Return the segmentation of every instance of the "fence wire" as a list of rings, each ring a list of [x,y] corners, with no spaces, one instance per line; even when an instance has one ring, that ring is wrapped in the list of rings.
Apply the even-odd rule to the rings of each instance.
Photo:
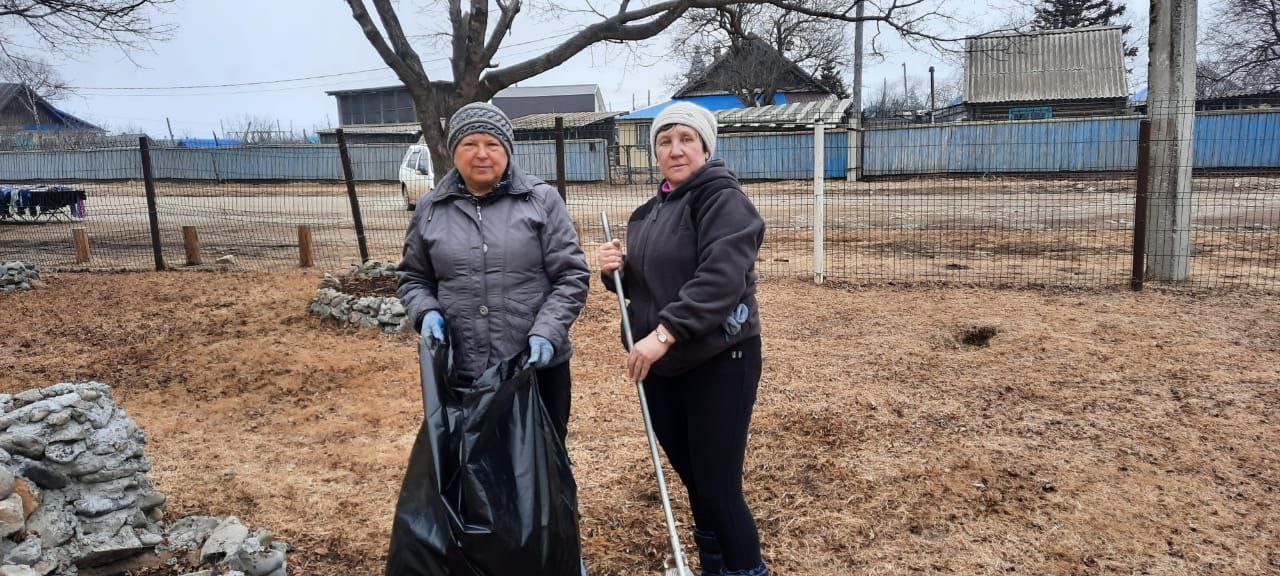
[[[814,277],[815,230],[822,229],[824,278],[863,283],[939,282],[991,286],[1116,287],[1130,283],[1137,220],[1146,220],[1145,280],[1198,287],[1241,286],[1280,288],[1280,128],[1280,112],[1264,110],[1193,114],[1184,106],[1151,110],[1152,118],[1180,118],[1195,125],[1194,155],[1169,152],[1172,135],[1154,128],[1149,145],[1162,151],[1148,170],[1148,210],[1138,215],[1138,116],[1041,121],[960,123],[861,130],[827,125],[822,141],[822,222],[815,221],[815,140],[812,126],[724,126],[716,150],[737,174],[768,226],[756,269],[765,277]],[[360,260],[352,208],[336,145],[296,145],[205,149],[151,148],[156,210],[162,257],[168,267],[187,266],[183,227],[196,230],[202,266],[271,271],[299,266],[301,228],[309,229],[316,268],[341,269]],[[0,152],[0,261],[28,260],[54,270],[154,269],[146,189],[139,147],[107,147]],[[598,214],[606,212],[619,238],[632,211],[655,194],[661,177],[648,147],[648,125],[613,120],[567,129],[563,157],[558,158],[555,131],[524,131],[517,135],[515,162],[555,186],[558,160],[564,164],[567,205],[588,255],[604,237]],[[397,260],[410,217],[400,178],[407,145],[351,145],[352,172],[370,259]],[[1180,192],[1168,177],[1170,167],[1192,172],[1188,189]],[[77,228],[87,234],[90,258],[78,257],[73,239]],[[83,213],[70,199],[83,190]]]

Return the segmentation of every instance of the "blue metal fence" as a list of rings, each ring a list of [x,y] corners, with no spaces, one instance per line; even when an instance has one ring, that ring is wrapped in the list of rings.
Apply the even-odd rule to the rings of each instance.
[[[1138,116],[946,124],[865,130],[863,138],[863,174],[870,176],[946,173],[1016,173],[1082,171],[1131,171],[1135,168]],[[209,148],[153,148],[153,164],[156,178],[187,180],[342,180],[336,144]],[[1201,113],[1197,115],[1193,148],[1195,168],[1280,169],[1280,110]],[[37,181],[81,181],[141,178],[141,162],[136,148],[113,149],[0,152],[0,182]],[[717,154],[744,179],[812,179],[813,133],[809,132],[724,134],[718,139]],[[611,161],[606,139],[566,141],[566,179],[575,182],[606,181]],[[395,181],[407,144],[351,145],[350,150],[356,179],[363,181]],[[516,142],[515,160],[531,173],[549,181],[555,178],[554,141]],[[848,133],[838,128],[825,132],[825,178],[844,178],[848,157]]]
[[[725,134],[717,138],[717,145],[715,157],[723,159],[739,178],[747,180],[762,179],[811,179],[813,175],[813,152],[814,137],[812,131],[805,133],[773,134]],[[847,156],[847,132],[833,130],[824,132],[824,178],[841,178],[845,176]]]
[[[154,174],[157,179],[250,181],[257,180],[342,180],[343,175],[337,146],[320,144],[205,148],[155,148],[151,150]],[[110,149],[0,152],[0,182],[41,181],[82,181],[140,179],[142,175],[140,153],[135,147]],[[396,181],[399,166],[408,148],[406,144],[373,144],[349,146],[355,179],[361,181]],[[601,181],[607,176],[608,157],[606,140],[575,140],[566,142],[566,174],[568,181]],[[555,178],[555,157],[554,142],[516,142],[515,159],[528,171],[549,181]]]
[[[1009,173],[1083,171],[1132,171],[1136,165],[1137,129],[1141,116],[1001,122],[976,122],[868,130],[864,132],[863,173],[869,176],[941,173]],[[1195,168],[1222,168],[1255,169],[1280,168],[1280,111],[1260,111],[1207,112],[1198,114],[1195,122],[1194,164]]]
[[[569,140],[565,142],[565,166],[566,180],[573,182],[605,181],[608,171],[609,161],[607,141],[602,139],[590,139],[588,140]],[[516,141],[515,155],[517,164],[527,172],[549,182],[555,181],[556,173],[555,141]]]
[[[1197,117],[1194,132],[1193,154],[1196,167],[1234,168],[1269,168],[1280,167],[1280,111],[1265,112],[1223,113],[1205,113]]]

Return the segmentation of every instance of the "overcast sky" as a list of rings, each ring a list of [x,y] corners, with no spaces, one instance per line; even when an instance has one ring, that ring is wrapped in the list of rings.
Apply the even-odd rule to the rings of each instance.
[[[399,84],[363,36],[342,0],[182,0],[157,19],[177,26],[171,39],[153,43],[150,51],[124,55],[116,48],[103,48],[73,60],[61,56],[52,60],[66,83],[80,88],[57,104],[65,110],[113,130],[143,130],[154,136],[167,136],[167,117],[176,136],[205,137],[243,123],[246,116],[280,122],[282,129],[308,130],[337,124],[336,101],[324,91]],[[525,86],[582,83],[598,83],[610,110],[629,110],[665,100],[671,93],[667,80],[681,69],[667,54],[675,39],[668,35],[656,38],[633,50],[615,47],[589,49],[563,65],[521,84]],[[906,48],[890,30],[879,37],[887,52],[883,61],[871,59],[866,65],[864,98],[886,80],[900,86],[904,62],[909,75],[927,81],[927,67],[936,66],[938,82],[959,77],[960,59]],[[544,52],[580,26],[564,17],[548,18],[526,7],[496,60],[504,66]],[[996,28],[1030,11],[1011,0],[991,0],[990,4],[956,2],[963,22],[943,33],[957,36]],[[1129,17],[1134,29],[1128,39],[1145,47],[1147,4],[1131,5]],[[430,17],[403,7],[402,19],[411,35],[430,32]],[[448,63],[425,45],[419,49],[428,73],[447,79]],[[162,89],[158,87],[218,85],[263,82],[336,74],[342,75],[304,81],[216,88]],[[1134,70],[1145,77],[1145,60],[1138,61]],[[143,90],[113,90],[107,88],[148,88]],[[402,7],[421,3],[401,2]]]

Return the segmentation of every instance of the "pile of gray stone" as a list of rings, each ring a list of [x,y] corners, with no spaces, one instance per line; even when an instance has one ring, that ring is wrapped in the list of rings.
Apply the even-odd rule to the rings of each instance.
[[[192,517],[179,520],[166,530],[163,518],[165,495],[155,490],[146,475],[151,465],[144,453],[146,435],[113,400],[111,388],[103,383],[64,383],[11,395],[0,394],[0,527],[0,576],[114,574],[166,560],[172,565],[209,566],[212,574],[236,569],[249,576],[286,576],[285,547],[263,530],[253,534],[235,518]]]
[[[168,528],[166,542],[157,549],[168,557],[168,563],[175,564],[185,553],[185,564],[207,567],[185,576],[241,575],[246,576],[287,576],[286,553],[289,547],[283,542],[275,540],[268,530],[260,529],[253,533],[235,517],[190,516],[177,521]]]
[[[18,290],[27,290],[41,285],[39,267],[33,263],[21,261],[0,262],[0,290],[4,293],[11,293]]]
[[[345,275],[356,278],[380,278],[385,277],[396,278],[398,275],[396,271],[398,262],[384,262],[377,260],[371,260],[361,264],[352,265],[346,270]]]
[[[406,310],[398,298],[374,296],[357,297],[343,292],[343,278],[363,279],[396,278],[396,264],[372,260],[360,265],[354,265],[337,276],[326,272],[309,305],[309,313],[342,325],[353,325],[378,329],[387,333],[402,332],[408,325]]]

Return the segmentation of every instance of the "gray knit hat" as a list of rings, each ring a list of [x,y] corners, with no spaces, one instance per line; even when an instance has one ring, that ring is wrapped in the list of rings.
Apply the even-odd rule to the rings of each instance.
[[[659,133],[664,126],[675,124],[680,124],[688,126],[698,132],[710,155],[714,155],[716,144],[717,121],[715,115],[708,110],[694,103],[685,101],[679,101],[666,108],[656,116],[650,131],[651,146],[656,156],[656,144]]]
[[[513,129],[509,118],[502,110],[490,104],[482,102],[475,102],[461,107],[454,113],[449,122],[448,147],[451,154],[460,141],[466,136],[473,133],[484,132],[496,138],[501,142],[509,157],[513,150]]]

